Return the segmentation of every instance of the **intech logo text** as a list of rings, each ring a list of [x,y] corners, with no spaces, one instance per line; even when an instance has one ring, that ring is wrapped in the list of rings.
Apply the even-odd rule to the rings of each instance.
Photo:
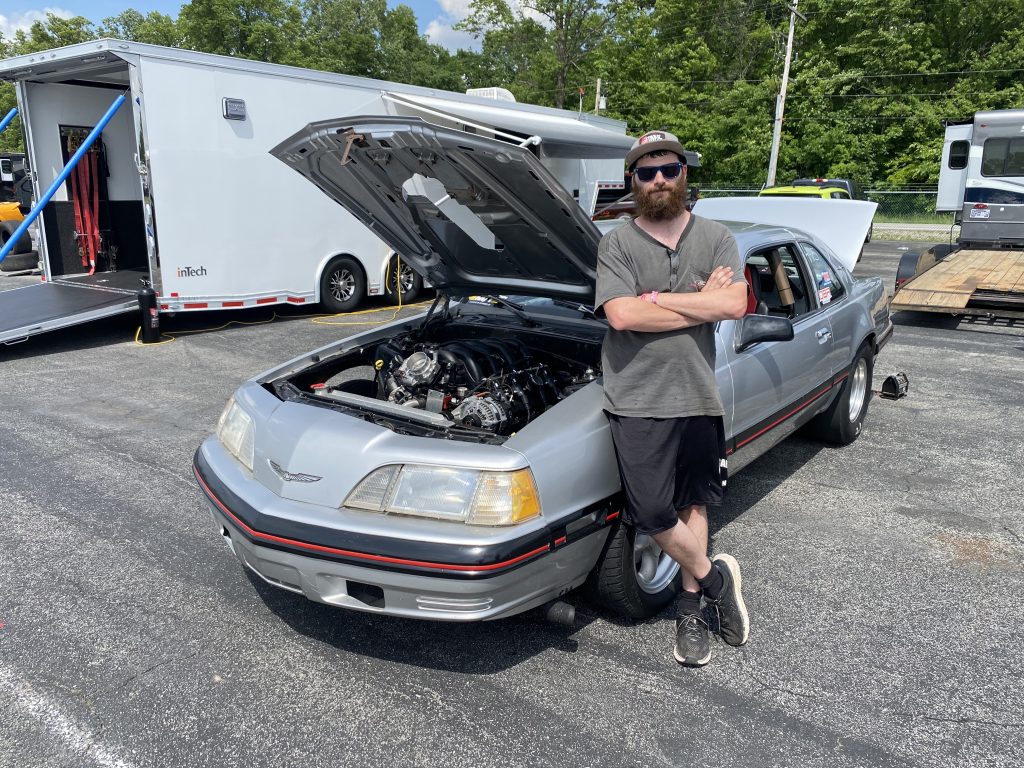
[[[187,266],[177,268],[176,275],[178,278],[206,276],[207,272],[206,268],[202,266],[197,267]]]

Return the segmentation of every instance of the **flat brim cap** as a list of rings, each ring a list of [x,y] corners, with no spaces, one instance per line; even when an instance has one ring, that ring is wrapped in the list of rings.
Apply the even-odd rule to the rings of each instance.
[[[625,161],[627,168],[631,168],[639,159],[645,155],[660,151],[668,151],[677,154],[684,163],[689,163],[689,155],[676,136],[665,131],[650,131],[639,137],[634,143],[628,153]]]

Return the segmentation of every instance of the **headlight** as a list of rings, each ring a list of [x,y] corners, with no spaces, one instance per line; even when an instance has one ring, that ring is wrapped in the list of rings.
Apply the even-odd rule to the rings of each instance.
[[[254,430],[253,421],[250,415],[240,407],[232,396],[225,407],[218,422],[216,433],[219,440],[229,452],[251,471],[253,467],[254,453]]]
[[[540,514],[540,504],[534,480],[529,469],[510,471],[486,471],[416,465],[389,465],[376,470],[361,481],[345,501],[344,506],[380,512],[434,518],[478,525],[503,526],[522,522]]]

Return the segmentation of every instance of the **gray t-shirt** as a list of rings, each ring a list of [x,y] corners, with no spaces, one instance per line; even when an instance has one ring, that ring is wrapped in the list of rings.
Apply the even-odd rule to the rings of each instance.
[[[665,418],[701,415],[718,416],[724,413],[715,378],[715,323],[706,323],[689,328],[664,332],[619,331],[609,327],[601,350],[606,411],[622,416]],[[685,293],[698,291],[716,266],[729,266],[734,272],[733,282],[744,282],[737,245],[730,231],[718,222],[692,214],[675,250],[666,247],[630,221],[614,229],[602,238],[599,248],[596,293],[596,304],[599,309],[609,300],[620,297],[635,297],[650,291]]]

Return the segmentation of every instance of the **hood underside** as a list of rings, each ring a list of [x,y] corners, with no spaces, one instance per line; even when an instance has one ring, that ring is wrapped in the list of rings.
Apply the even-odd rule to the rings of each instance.
[[[415,118],[381,117],[348,117],[312,123],[270,151],[272,155],[298,171],[357,218],[437,288],[456,294],[494,293],[538,295],[593,302],[599,230],[529,148],[434,125]]]

